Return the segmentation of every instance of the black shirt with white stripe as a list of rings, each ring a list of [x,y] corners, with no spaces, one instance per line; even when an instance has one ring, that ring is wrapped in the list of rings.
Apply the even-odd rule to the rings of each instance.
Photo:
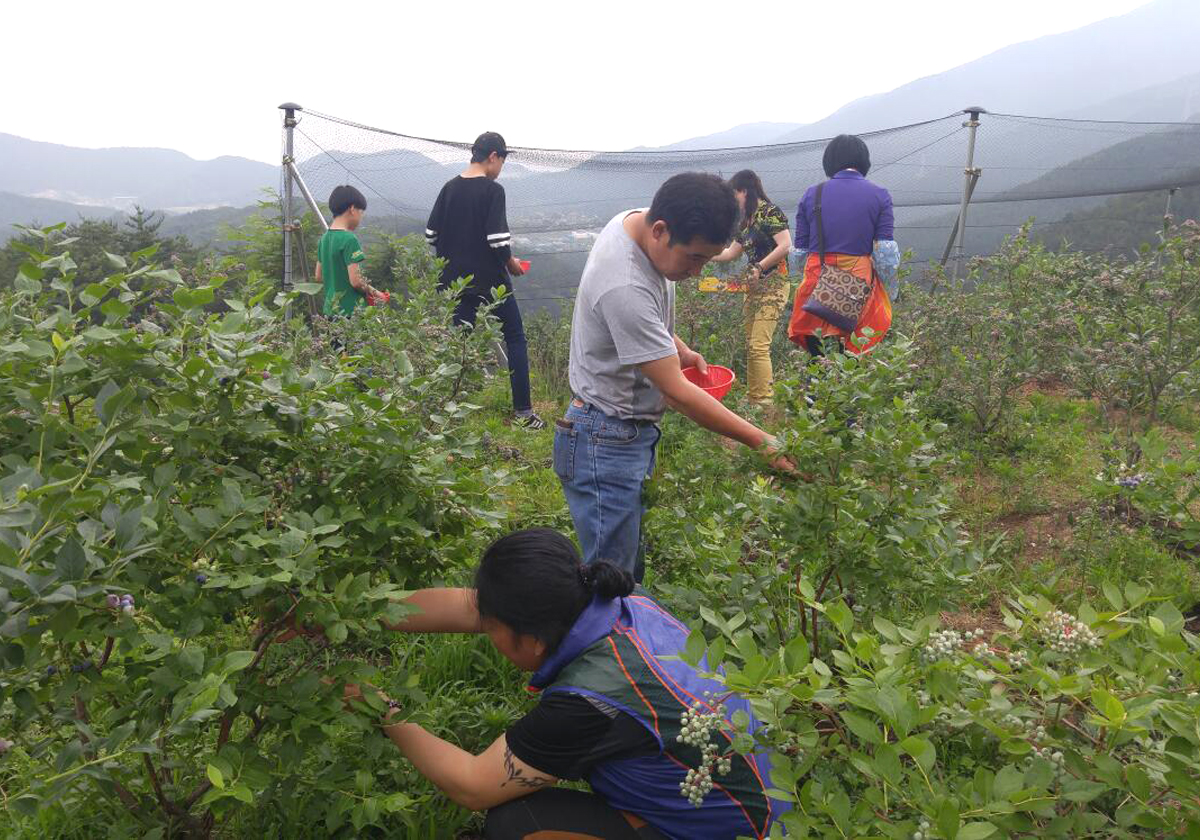
[[[472,276],[474,286],[484,291],[502,283],[511,286],[506,264],[511,255],[511,236],[507,224],[505,191],[499,183],[485,177],[468,178],[457,176],[445,184],[438,196],[430,215],[426,231],[427,242],[436,249],[436,254],[447,261],[441,277],[441,284],[446,285],[461,277]]]

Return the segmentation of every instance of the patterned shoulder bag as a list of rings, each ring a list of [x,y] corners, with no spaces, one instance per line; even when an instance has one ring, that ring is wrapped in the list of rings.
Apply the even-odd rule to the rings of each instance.
[[[851,272],[825,262],[825,238],[822,216],[822,183],[817,186],[814,209],[817,228],[820,259],[820,271],[816,285],[802,309],[847,332],[852,332],[857,328],[872,288],[872,283],[867,282]]]

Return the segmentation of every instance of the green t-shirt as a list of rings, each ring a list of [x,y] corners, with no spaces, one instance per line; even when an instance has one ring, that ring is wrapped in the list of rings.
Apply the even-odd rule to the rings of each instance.
[[[348,230],[330,229],[322,235],[318,247],[318,257],[321,268],[324,287],[324,297],[323,314],[328,317],[337,314],[350,315],[358,305],[365,302],[365,296],[350,284],[348,268],[350,264],[363,262],[365,257],[357,236]]]

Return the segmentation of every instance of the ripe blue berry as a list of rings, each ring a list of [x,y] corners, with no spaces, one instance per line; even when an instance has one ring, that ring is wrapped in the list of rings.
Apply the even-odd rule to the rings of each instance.
[[[121,597],[115,594],[111,593],[106,596],[106,604],[108,608],[113,609],[119,608],[121,604]]]
[[[195,578],[196,583],[202,586],[206,583],[208,579],[205,574],[201,573],[196,575]]]
[[[47,676],[52,676],[57,675],[58,671],[57,667],[53,665],[49,665],[46,669]]]

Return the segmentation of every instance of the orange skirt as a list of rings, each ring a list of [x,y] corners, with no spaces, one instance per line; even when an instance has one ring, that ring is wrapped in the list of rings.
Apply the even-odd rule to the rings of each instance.
[[[892,322],[892,305],[883,286],[875,276],[870,256],[862,255],[826,254],[826,261],[854,274],[873,286],[858,325],[853,334],[857,337],[866,337],[866,330],[872,331],[862,346],[850,340],[851,334],[802,309],[818,282],[820,271],[820,256],[810,252],[805,263],[804,278],[797,289],[788,329],[789,340],[803,346],[807,337],[819,333],[824,337],[835,336],[842,340],[848,352],[859,353],[869,350],[884,337]]]

